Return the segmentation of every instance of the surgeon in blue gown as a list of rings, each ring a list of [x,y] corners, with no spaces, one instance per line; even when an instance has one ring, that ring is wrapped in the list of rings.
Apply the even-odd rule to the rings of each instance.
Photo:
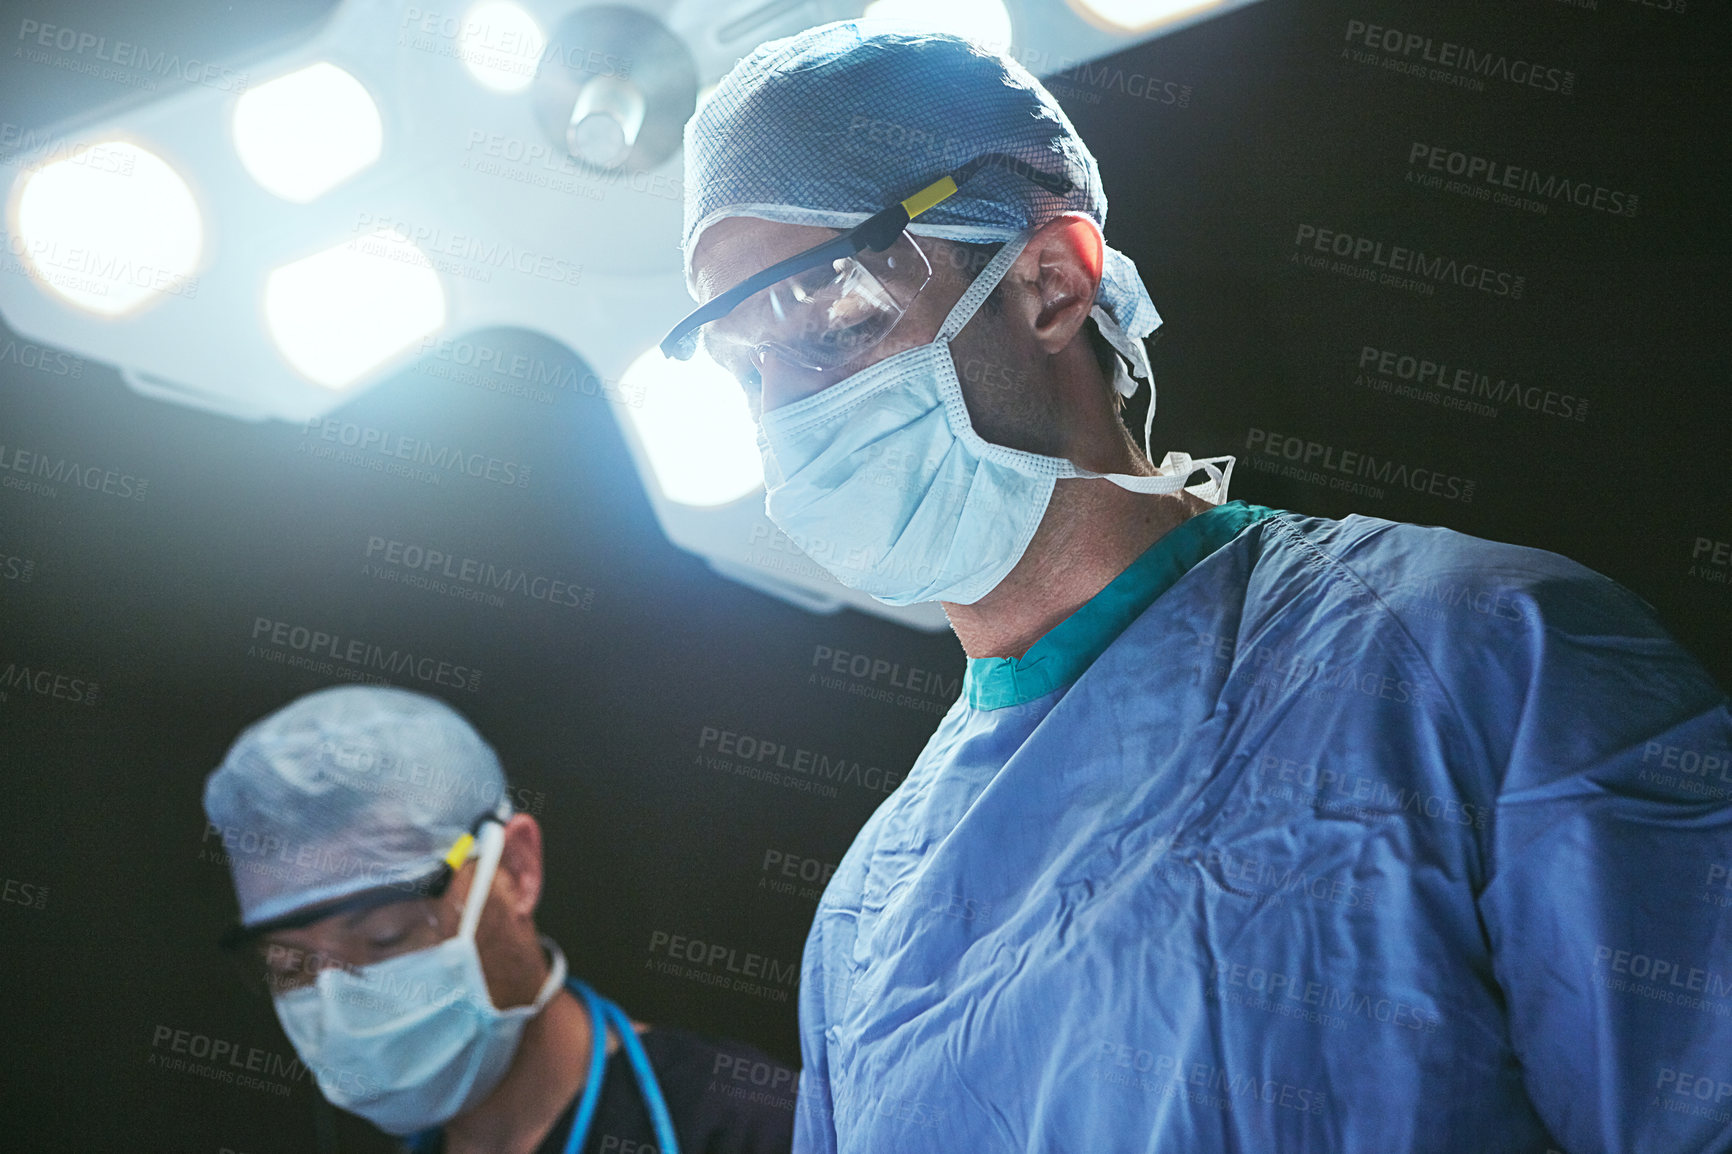
[[[1104,242],[1106,203],[1093,158],[1043,86],[1012,60],[958,38],[845,21],[765,45],[737,65],[687,127],[684,254],[697,310],[663,344],[681,357],[701,345],[741,381],[756,412],[771,519],[837,578],[893,604],[940,600],[969,657],[964,689],[908,775],[860,831],[821,899],[804,954],[800,1009],[804,1067],[796,1151],[1357,1152],[1715,1151],[1732,1149],[1732,724],[1725,695],[1629,590],[1557,554],[1359,515],[1333,520],[1227,500],[1231,460],[1169,453],[1157,467],[1119,420],[1121,398],[1150,380],[1142,339],[1160,322],[1135,265]]]

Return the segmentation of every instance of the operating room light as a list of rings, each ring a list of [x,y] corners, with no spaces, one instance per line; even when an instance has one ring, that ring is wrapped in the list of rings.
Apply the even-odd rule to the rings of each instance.
[[[161,158],[131,142],[114,140],[83,147],[24,176],[16,204],[14,252],[49,291],[84,310],[104,316],[119,316],[162,294],[196,291],[196,284],[187,282],[201,255],[203,228],[199,208],[187,183]]]
[[[654,347],[630,364],[620,381],[621,392],[628,398],[642,397],[641,404],[628,404],[626,409],[642,442],[657,482],[668,500],[695,507],[713,507],[737,501],[764,484],[754,425],[743,392],[733,378],[702,351],[687,361],[670,360]]]
[[[406,366],[421,340],[508,327],[542,335],[572,351],[599,380],[615,381],[691,307],[680,256],[683,127],[733,65],[760,45],[860,13],[870,0],[566,0],[457,0],[449,6],[358,0],[328,0],[306,36],[248,56],[246,72],[206,72],[205,83],[166,85],[94,116],[83,112],[0,151],[0,229],[15,276],[0,276],[0,315],[7,332],[113,366],[134,393],[239,419],[303,422],[328,413]],[[722,379],[708,396],[690,382],[650,389],[645,408],[609,403],[662,532],[727,578],[818,613],[850,607],[924,630],[949,628],[938,605],[886,606],[802,559],[765,513],[754,434],[733,384]],[[1110,27],[1097,12],[1136,20],[1179,8],[1136,9],[1118,0],[881,0],[870,9],[1008,48],[1035,75],[1121,52],[1140,38]],[[1253,1],[1220,0],[1162,23],[1158,36]],[[667,396],[699,396],[687,412]],[[397,237],[366,235],[383,222]]]
[[[1182,17],[1193,15],[1217,6],[1222,0],[1069,0],[1081,14],[1105,25],[1115,31],[1127,33],[1143,33]]]
[[[1012,24],[1010,16],[1001,0],[875,0],[866,6],[863,15],[869,18],[886,18],[923,25],[937,30],[966,36],[983,44],[1003,49],[1012,41]]]
[[[293,203],[308,203],[379,159],[384,134],[377,104],[356,77],[328,62],[320,62],[270,81],[242,95],[236,102],[233,121],[234,143],[243,167],[264,189]]]
[[[274,270],[266,279],[264,303],[267,326],[280,354],[296,370],[319,385],[334,389],[343,387],[443,326],[446,312],[444,292],[431,262],[415,244],[391,230],[378,230]]]
[[[505,0],[485,0],[471,7],[462,22],[458,53],[469,73],[483,87],[498,93],[519,92],[529,87],[534,79],[547,40],[533,17],[519,5]]]

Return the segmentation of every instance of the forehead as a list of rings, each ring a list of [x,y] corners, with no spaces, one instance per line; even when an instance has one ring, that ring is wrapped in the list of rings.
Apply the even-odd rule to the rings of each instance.
[[[694,246],[692,259],[693,277],[701,304],[774,263],[810,248],[841,233],[840,229],[777,222],[743,216],[722,218],[704,229]]]

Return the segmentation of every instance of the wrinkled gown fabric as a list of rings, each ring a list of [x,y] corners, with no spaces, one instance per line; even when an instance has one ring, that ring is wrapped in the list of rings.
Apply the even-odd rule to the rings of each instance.
[[[800,1009],[804,1070],[795,1151],[1376,1152],[1702,1151],[1732,1148],[1732,737],[1726,696],[1632,592],[1560,555],[1357,515],[1339,521],[1268,511],[1183,571],[1070,681],[1035,694],[1004,691],[1003,663],[972,661],[964,688],[904,782],[863,826],[821,899],[804,953]],[[1187,521],[1242,515],[1240,501]]]

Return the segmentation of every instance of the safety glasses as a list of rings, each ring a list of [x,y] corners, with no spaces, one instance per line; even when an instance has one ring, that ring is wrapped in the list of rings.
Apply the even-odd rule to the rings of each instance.
[[[987,166],[1004,168],[1059,196],[1067,195],[1073,183],[1002,153],[981,154],[838,236],[766,268],[705,303],[675,325],[659,346],[666,357],[688,359],[702,340],[709,355],[726,366],[743,359],[759,370],[770,355],[815,371],[847,364],[883,339],[899,321],[931,276],[930,264],[906,228],[911,220],[953,195],[970,178]]]

